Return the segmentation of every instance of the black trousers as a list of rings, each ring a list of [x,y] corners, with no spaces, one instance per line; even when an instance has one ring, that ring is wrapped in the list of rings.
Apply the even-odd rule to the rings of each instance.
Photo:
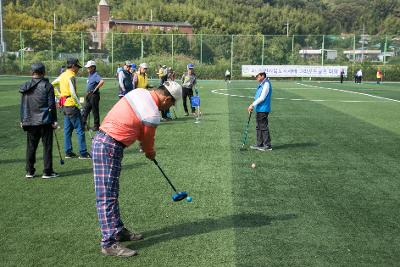
[[[165,111],[161,111],[162,118],[167,119],[168,119],[168,113],[171,111],[169,109]]]
[[[36,152],[40,138],[41,140],[42,138],[43,150],[44,169],[43,172],[45,174],[50,174],[53,172],[52,155],[53,133],[53,129],[50,123],[46,125],[34,126],[27,126],[23,128],[27,133],[27,139],[26,162],[26,171],[31,174],[35,173],[34,165],[36,161]]]
[[[166,74],[164,77],[163,75],[160,79],[160,85],[161,85],[165,84],[163,83],[167,81],[167,77],[168,77]]]
[[[257,112],[256,115],[256,127],[257,139],[257,143],[256,145],[260,147],[263,146],[271,146],[271,140],[268,123],[268,118],[269,112]]]
[[[90,113],[92,111],[94,120],[93,127],[94,129],[98,129],[100,125],[99,106],[100,98],[100,94],[96,93],[95,94],[91,94],[85,97],[85,104],[84,111],[82,117],[82,122],[84,129],[86,128],[87,124],[87,120]]]
[[[182,100],[185,113],[188,113],[187,102],[187,98],[189,98],[189,101],[190,105],[191,105],[190,100],[190,99],[193,95],[193,91],[192,88],[190,88],[182,87]],[[191,107],[192,114],[193,113],[195,112],[195,108],[191,106]]]

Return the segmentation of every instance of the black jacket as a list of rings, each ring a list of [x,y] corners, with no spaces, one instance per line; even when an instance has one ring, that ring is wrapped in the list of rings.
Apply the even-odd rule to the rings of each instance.
[[[21,98],[20,115],[22,126],[36,126],[41,125],[50,124],[57,121],[57,114],[56,110],[54,90],[51,84],[48,79],[44,78],[33,78],[33,79],[20,86],[19,92],[22,94]]]

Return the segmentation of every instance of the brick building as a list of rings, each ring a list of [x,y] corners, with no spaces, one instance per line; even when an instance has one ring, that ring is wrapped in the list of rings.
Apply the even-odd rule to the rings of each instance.
[[[141,30],[145,32],[151,29],[158,29],[162,31],[167,33],[173,30],[177,30],[182,33],[189,34],[193,34],[193,28],[191,24],[187,22],[166,22],[144,21],[133,21],[129,20],[115,19],[110,17],[110,7],[105,0],[101,0],[98,6],[98,10],[96,20],[96,32],[93,33],[93,41],[98,49],[102,49],[104,40],[108,32],[115,27],[118,27],[118,29],[124,31],[137,30]]]

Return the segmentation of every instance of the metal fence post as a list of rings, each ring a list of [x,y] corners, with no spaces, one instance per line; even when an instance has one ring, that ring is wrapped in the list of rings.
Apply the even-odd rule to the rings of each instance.
[[[85,60],[84,55],[84,45],[83,32],[81,32],[81,51],[82,63],[83,65]]]
[[[54,69],[54,56],[53,41],[53,30],[51,30],[50,33],[50,44],[51,48],[50,46],[51,52],[51,63],[50,76],[51,74]],[[56,72],[55,73],[56,75]]]
[[[321,64],[323,67],[324,63],[324,51],[325,51],[324,47],[325,35],[323,35],[322,38],[322,42],[321,57]]]
[[[24,44],[22,32],[20,29],[20,70],[21,74],[23,70],[24,58]]]
[[[233,49],[234,35],[231,35],[231,60],[230,64],[231,62],[230,67],[231,71],[231,75],[233,78]]]
[[[383,77],[385,77],[385,69],[386,61],[387,45],[387,41],[388,39],[386,34],[385,36],[385,42],[384,49],[383,64],[384,64],[383,71]]]
[[[292,52],[291,50],[292,54],[292,60],[293,62],[294,50],[294,42],[295,36],[293,33],[292,38]]]
[[[172,65],[171,63],[173,70],[174,68],[174,35],[172,32],[171,37],[171,55]]]
[[[143,34],[141,34],[141,57],[139,58],[143,59],[144,55],[144,45]]]
[[[262,52],[261,61],[261,65],[264,65],[264,53],[265,39],[265,35],[262,35]]]
[[[356,42],[356,34],[354,34],[353,39],[353,65],[355,62],[355,56]]]
[[[113,75],[114,69],[114,34],[115,33],[111,32],[111,73],[110,71],[111,75]]]
[[[203,41],[202,37],[203,37],[202,33],[200,33],[200,62],[202,65],[203,61]]]

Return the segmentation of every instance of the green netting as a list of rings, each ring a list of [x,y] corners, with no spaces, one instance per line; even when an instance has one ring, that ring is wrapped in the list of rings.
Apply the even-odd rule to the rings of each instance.
[[[196,34],[188,35],[173,31],[165,34],[147,32],[143,33],[139,32],[124,33],[120,32],[110,32],[104,35],[104,41],[102,47],[98,50],[98,43],[101,33],[85,32],[38,31],[4,31],[4,37],[6,45],[6,53],[1,55],[0,74],[29,74],[29,67],[33,62],[41,61],[46,64],[48,75],[58,75],[60,69],[68,57],[76,57],[83,63],[88,60],[96,60],[99,70],[105,76],[113,77],[117,66],[128,60],[138,64],[144,61],[150,65],[149,76],[155,77],[159,65],[167,65],[182,73],[189,62],[202,67],[198,74],[204,78],[221,78],[226,69],[230,70],[233,77],[240,77],[242,65],[283,65],[294,64],[317,65],[348,65],[352,70],[361,64],[373,64],[387,70],[389,65],[396,69],[399,62],[400,37],[394,36],[346,35],[295,35],[291,36],[281,35],[226,35]]]

